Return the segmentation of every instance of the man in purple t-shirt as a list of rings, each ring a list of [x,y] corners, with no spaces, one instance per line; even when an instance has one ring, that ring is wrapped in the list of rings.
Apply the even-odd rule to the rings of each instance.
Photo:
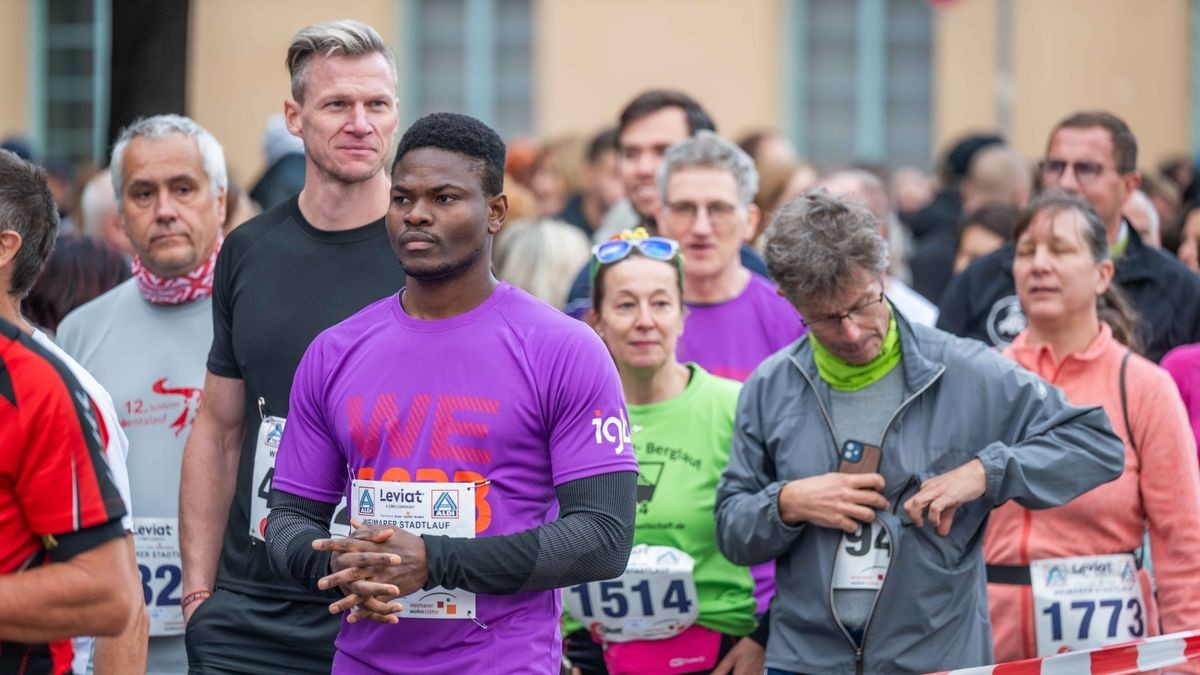
[[[709,131],[702,131],[668,148],[657,174],[662,206],[658,221],[660,234],[679,241],[684,259],[684,298],[688,311],[677,352],[680,362],[693,361],[712,374],[742,381],[768,356],[806,334],[797,310],[777,293],[774,284],[744,268],[738,249],[753,236],[761,214],[753,201],[758,189],[758,175],[752,159],[738,146]],[[774,591],[774,562],[752,567],[759,613],[765,612]]]
[[[664,156],[657,178],[662,204],[658,222],[661,235],[678,240],[685,260],[684,297],[689,312],[678,348],[679,360],[696,362],[712,374],[742,381],[768,356],[806,334],[798,313],[766,279],[753,274],[740,262],[739,247],[753,235],[761,215],[753,201],[758,189],[758,175],[752,159],[736,145],[711,132],[703,131],[670,147]]]
[[[386,218],[389,238],[409,281],[399,295],[380,300],[320,335],[308,348],[295,376],[288,419],[278,451],[266,534],[274,569],[313,590],[341,590],[329,610],[346,613],[336,643],[336,673],[558,672],[560,653],[558,588],[621,575],[632,545],[637,465],[629,441],[620,381],[604,346],[589,328],[491,276],[491,243],[508,210],[502,190],[504,143],[481,121],[443,112],[420,119],[401,138],[392,172],[391,204]],[[360,523],[347,539],[329,539],[327,522],[343,496]]]

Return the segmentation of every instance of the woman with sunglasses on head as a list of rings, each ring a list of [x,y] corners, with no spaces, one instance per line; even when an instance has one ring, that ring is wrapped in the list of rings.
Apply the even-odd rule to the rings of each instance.
[[[1103,224],[1084,200],[1054,192],[1034,200],[1013,229],[1016,251],[1013,272],[1017,293],[1029,323],[1004,354],[1061,389],[1075,406],[1102,405],[1126,447],[1124,474],[1060,507],[1034,511],[1010,502],[993,511],[985,542],[990,610],[997,663],[1122,642],[1159,634],[1200,628],[1200,530],[1200,486],[1195,445],[1180,397],[1167,373],[1135,352],[1132,315],[1112,283],[1114,271]],[[1147,529],[1156,595],[1141,549]],[[1180,670],[1200,672],[1193,664]]]
[[[640,467],[634,553],[625,575],[619,579],[565,589],[567,653],[578,673],[762,673],[764,635],[747,636],[756,631],[754,583],[749,569],[729,562],[717,551],[713,513],[717,482],[728,461],[739,383],[711,375],[694,363],[678,363],[675,350],[684,325],[681,259],[676,241],[647,235],[641,228],[593,248],[593,301],[590,322],[609,349],[620,375],[628,408],[631,437]]]

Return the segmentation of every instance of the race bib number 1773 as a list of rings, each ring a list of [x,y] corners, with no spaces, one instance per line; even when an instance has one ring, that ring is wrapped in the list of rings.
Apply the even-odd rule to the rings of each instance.
[[[1047,656],[1127,641],[1146,636],[1146,626],[1142,590],[1133,556],[1129,554],[1118,554],[1037,560],[1030,564],[1038,655]]]

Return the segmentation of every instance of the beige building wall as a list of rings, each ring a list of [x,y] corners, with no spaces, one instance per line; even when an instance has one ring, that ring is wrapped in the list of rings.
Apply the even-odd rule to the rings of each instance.
[[[190,116],[214,134],[224,147],[228,164],[241,185],[250,187],[264,169],[261,139],[268,115],[283,111],[283,102],[290,97],[289,79],[284,63],[287,47],[296,31],[309,24],[332,19],[351,18],[370,24],[391,44],[395,44],[396,21],[394,0],[357,0],[352,3],[333,3],[323,0],[192,0],[191,5],[187,101]]]
[[[0,92],[5,92],[0,98],[0,138],[16,132],[29,132],[28,118],[27,37],[27,15],[26,2],[19,0],[0,0]]]
[[[1192,146],[1190,123],[1191,101],[1192,23],[1191,0],[1012,0],[1012,97],[1010,138],[1018,150],[1030,158],[1040,157],[1053,124],[1071,112],[1087,108],[1105,108],[1124,118],[1139,139],[1140,164],[1146,168],[1166,156],[1188,151]],[[964,131],[996,127],[996,103],[1008,84],[997,80],[997,0],[961,0],[935,12],[935,137],[938,151]]]
[[[995,128],[998,97],[1012,86],[1011,137],[1019,150],[1031,158],[1040,156],[1050,127],[1069,111],[1089,107],[1105,107],[1126,118],[1139,138],[1143,167],[1191,147],[1192,0],[1012,0],[1012,83],[996,82],[998,0],[961,0],[934,11],[934,151],[963,131]],[[695,96],[712,112],[723,132],[732,136],[757,125],[781,126],[782,0],[607,0],[535,0],[534,97],[535,130],[541,135],[590,131],[615,122],[618,111],[635,93],[652,86],[675,86]],[[399,36],[396,0],[362,0],[348,5],[316,0],[192,0],[188,74],[188,112],[223,142],[232,169],[243,184],[250,184],[263,169],[260,142],[267,115],[280,111],[289,89],[282,57],[295,30],[312,22],[348,16],[374,25],[393,45]],[[27,1],[0,0],[0,105],[0,135],[28,130]]]
[[[780,45],[782,8],[780,0],[604,0],[535,0],[534,100],[535,128],[544,135],[572,132],[589,132],[614,123],[620,110],[634,95],[649,87],[679,88],[696,98],[711,113],[723,134],[734,136],[753,127],[780,126]]]
[[[958,135],[973,130],[993,130],[997,123],[996,112],[998,85],[994,76],[997,67],[996,0],[962,0],[958,3],[933,11],[933,121],[934,156]]]
[[[1014,0],[1014,31],[1017,41],[1013,56],[1015,91],[1012,137],[1016,148],[1035,157],[1043,153],[1048,134],[1055,123],[1075,109],[1104,108],[1120,116],[1128,123],[1139,141],[1139,163],[1146,168],[1166,156],[1191,149],[1191,0],[1106,0],[1100,3],[1095,0]]]

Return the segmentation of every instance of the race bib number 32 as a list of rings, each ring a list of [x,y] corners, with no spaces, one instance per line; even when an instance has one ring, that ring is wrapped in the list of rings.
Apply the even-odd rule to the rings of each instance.
[[[181,609],[181,558],[178,540],[178,520],[174,518],[134,518],[135,553],[146,607],[150,622],[150,633],[152,637],[178,635],[184,634],[184,621]]]
[[[1038,652],[1039,656],[1048,656],[1068,651],[1083,650],[1144,637],[1146,629],[1142,590],[1133,556],[1129,554],[1109,555],[1046,559],[1033,562],[1030,566]]]
[[[395,527],[419,536],[424,533],[464,538],[475,538],[475,483],[404,482],[353,480],[350,497],[354,519],[366,525],[383,525]],[[477,619],[475,594],[465,590],[435,587],[427,591],[421,590],[398,599],[403,609],[395,615],[402,618],[445,619]]]

